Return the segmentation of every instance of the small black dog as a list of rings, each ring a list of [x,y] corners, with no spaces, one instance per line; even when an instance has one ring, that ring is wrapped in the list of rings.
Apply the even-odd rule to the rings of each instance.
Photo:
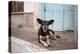
[[[49,47],[51,46],[49,39],[49,38],[54,39],[58,38],[56,37],[60,38],[60,36],[56,36],[54,31],[48,28],[49,26],[50,25],[55,21],[53,20],[48,21],[42,20],[38,18],[37,21],[41,26],[40,27],[38,32],[38,36],[39,42],[43,44],[44,46]]]

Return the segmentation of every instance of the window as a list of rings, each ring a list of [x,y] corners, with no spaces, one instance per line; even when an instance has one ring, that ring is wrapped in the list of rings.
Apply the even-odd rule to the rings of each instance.
[[[24,10],[24,2],[20,1],[11,1],[11,5],[10,3],[11,7],[11,12],[23,12]]]

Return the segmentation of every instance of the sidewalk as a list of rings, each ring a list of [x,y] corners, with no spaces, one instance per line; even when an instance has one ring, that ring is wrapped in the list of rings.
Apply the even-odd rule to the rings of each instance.
[[[23,40],[12,36],[12,53],[22,53],[29,52],[42,51],[48,51],[46,48],[42,48],[27,41],[25,41]]]

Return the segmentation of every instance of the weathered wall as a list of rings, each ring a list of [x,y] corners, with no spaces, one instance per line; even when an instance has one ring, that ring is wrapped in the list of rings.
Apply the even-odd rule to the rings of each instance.
[[[31,28],[35,30],[36,29],[38,29],[39,25],[37,22],[37,18],[41,17],[39,15],[39,10],[40,12],[39,7],[39,3],[37,2],[24,2],[24,12],[19,12],[15,13],[14,11],[14,15],[13,13],[11,17],[12,26],[17,26],[21,25],[25,27]]]
[[[18,14],[12,14],[11,17],[11,23],[13,24],[10,24],[14,27],[22,26],[25,27],[29,28],[33,28],[33,24],[34,26],[33,21],[33,13],[26,13],[22,14],[16,13]]]
[[[34,29],[38,29],[39,27],[39,25],[37,21],[37,18],[40,18],[40,3],[36,2],[34,2],[33,8],[34,6],[33,10],[34,14]]]

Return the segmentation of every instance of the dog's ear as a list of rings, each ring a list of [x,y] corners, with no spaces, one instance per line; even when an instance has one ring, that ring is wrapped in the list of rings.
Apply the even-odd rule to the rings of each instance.
[[[40,24],[42,24],[42,20],[38,18],[37,17],[37,22]]]
[[[54,21],[55,20],[50,20],[48,23],[49,25],[53,23]]]

